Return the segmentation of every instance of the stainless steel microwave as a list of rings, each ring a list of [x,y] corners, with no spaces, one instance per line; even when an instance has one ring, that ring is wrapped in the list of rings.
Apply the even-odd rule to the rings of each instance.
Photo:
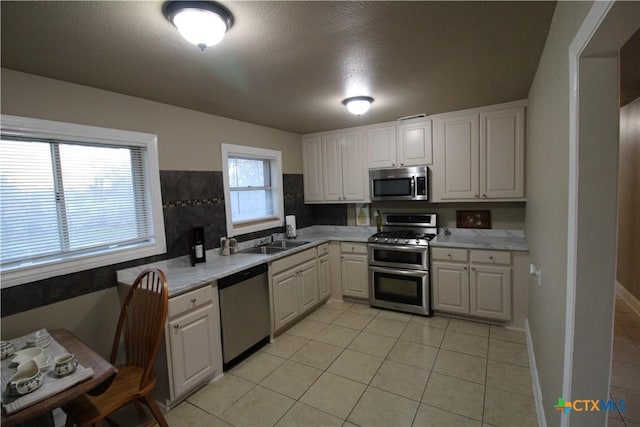
[[[428,200],[428,175],[429,169],[425,166],[412,166],[410,167],[375,169],[369,170],[370,186],[370,196],[372,201],[395,200],[420,200],[424,201]]]

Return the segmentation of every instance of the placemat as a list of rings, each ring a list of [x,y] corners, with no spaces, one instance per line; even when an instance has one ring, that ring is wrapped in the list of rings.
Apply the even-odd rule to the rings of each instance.
[[[38,389],[26,395],[20,396],[11,396],[7,391],[7,385],[10,379],[15,373],[17,368],[16,364],[11,362],[12,355],[1,361],[2,406],[8,415],[41,401],[93,376],[93,370],[78,364],[76,371],[74,373],[64,377],[59,377],[55,374],[53,361],[55,357],[68,352],[65,348],[61,345],[52,337],[50,337],[50,344],[44,348],[44,353],[51,357],[50,361],[51,365],[44,373],[44,381],[42,386]],[[28,335],[10,340],[15,346],[18,351],[27,347],[26,343]]]

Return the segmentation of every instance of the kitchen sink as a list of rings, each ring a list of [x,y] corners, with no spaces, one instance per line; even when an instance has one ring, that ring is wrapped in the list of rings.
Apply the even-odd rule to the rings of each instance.
[[[240,253],[253,254],[274,254],[282,252],[290,248],[281,247],[265,246],[261,246],[257,247],[253,247],[239,251]]]
[[[307,241],[289,240],[279,240],[281,241],[276,241],[268,245],[268,246],[272,248],[287,249],[295,248],[309,243],[311,243]]]

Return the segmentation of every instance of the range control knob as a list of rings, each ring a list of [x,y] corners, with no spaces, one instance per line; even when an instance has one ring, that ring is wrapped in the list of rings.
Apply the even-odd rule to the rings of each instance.
[[[374,241],[378,241],[378,238],[376,237],[375,236]]]
[[[408,244],[409,243],[409,239],[405,239],[405,244]]]
[[[398,239],[394,239],[394,243],[398,243]]]
[[[386,238],[385,237],[384,242],[387,242],[388,240],[388,238]]]
[[[418,239],[416,239],[415,243],[418,244],[420,244],[420,240]]]

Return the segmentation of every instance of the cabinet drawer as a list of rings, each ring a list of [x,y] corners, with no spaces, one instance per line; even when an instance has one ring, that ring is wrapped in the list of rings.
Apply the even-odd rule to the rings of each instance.
[[[476,263],[496,264],[511,265],[511,252],[503,251],[472,250],[471,251],[471,262]]]
[[[329,243],[324,243],[318,246],[317,247],[317,253],[318,257],[326,255],[329,253]]]
[[[169,299],[168,304],[168,317],[171,318],[210,302],[213,300],[213,294],[214,290],[212,286],[208,285],[191,292]]]
[[[467,251],[466,249],[448,248],[441,248],[435,247],[431,249],[432,260],[437,260],[450,261],[467,262],[468,260]]]
[[[367,247],[367,243],[347,242],[341,242],[340,245],[342,254],[343,253],[364,254],[368,254]]]
[[[297,265],[302,263],[316,258],[316,248],[312,248],[301,252],[293,254],[284,258],[282,258],[272,262],[271,267],[271,275],[276,274],[281,271],[291,268]]]

